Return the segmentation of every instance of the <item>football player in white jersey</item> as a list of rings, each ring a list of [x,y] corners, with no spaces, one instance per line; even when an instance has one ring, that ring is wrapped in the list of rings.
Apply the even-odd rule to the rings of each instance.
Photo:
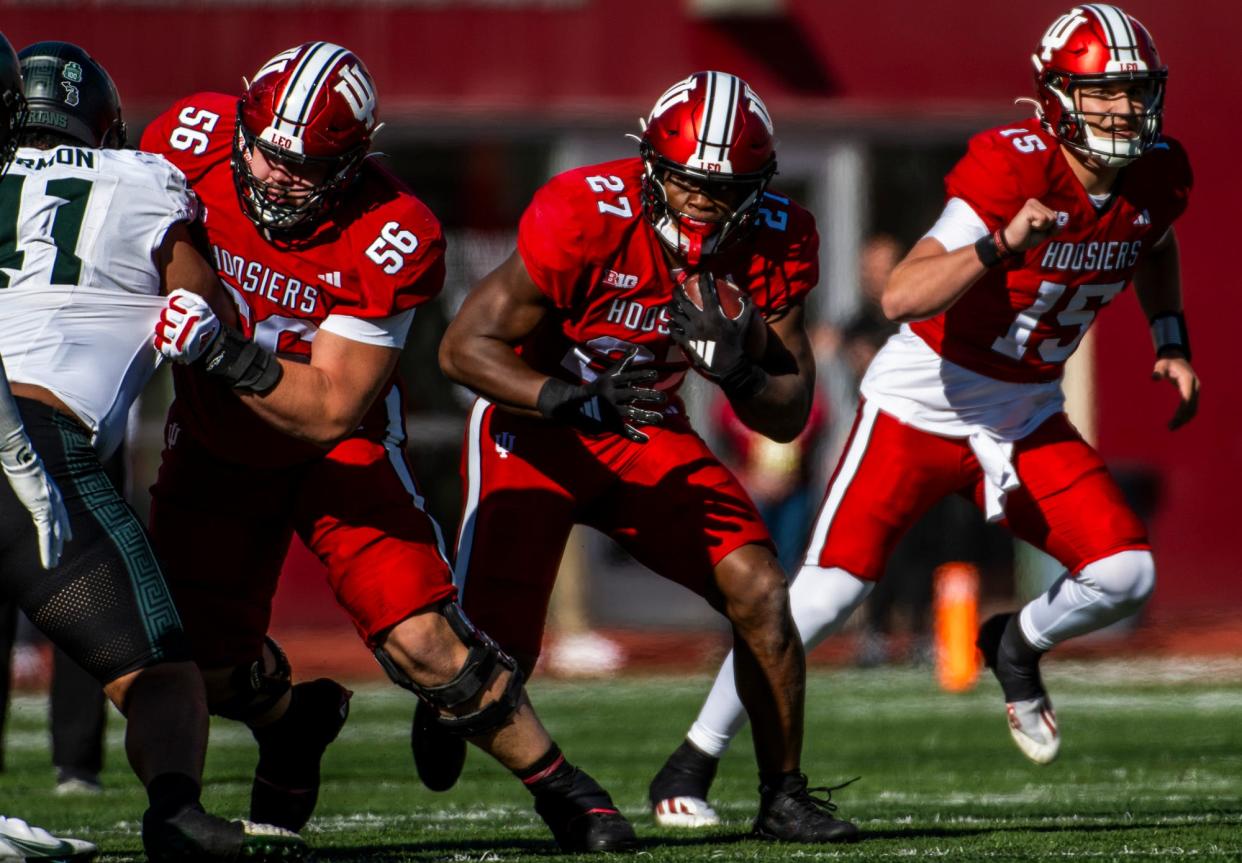
[[[12,395],[2,361],[0,361],[0,464],[17,498],[29,512],[36,529],[40,559],[44,568],[50,569],[58,563],[64,542],[72,536],[68,518],[59,490],[44,468],[43,463],[31,445]],[[26,117],[26,106],[18,59],[7,39],[0,33],[0,179],[6,173],[17,146],[18,138]]]
[[[0,592],[99,683],[127,720],[126,749],[132,768],[147,789],[150,805],[142,820],[143,845],[150,860],[302,859],[308,851],[298,835],[264,825],[227,820],[205,813],[199,801],[208,720],[203,685],[189,654],[181,624],[142,525],[103,471],[101,460],[117,445],[131,403],[157,366],[149,339],[168,290],[181,287],[201,294],[228,316],[213,270],[196,251],[191,235],[199,204],[179,171],[159,156],[123,150],[126,132],[115,87],[104,69],[79,47],[64,42],[41,42],[24,49],[19,55],[26,113],[14,159],[0,186],[0,354],[6,358],[9,383],[31,449],[60,490],[73,537],[56,568],[45,571],[47,543],[37,542],[26,500],[0,485]]]
[[[3,368],[0,362],[0,463],[16,496],[31,515],[38,537],[41,564],[49,569],[58,564],[62,542],[68,538],[68,516],[58,490],[29,442]],[[82,840],[58,837],[21,819],[0,815],[0,861],[88,860],[99,851],[94,844]],[[18,58],[4,35],[0,33],[0,184],[3,179],[18,143],[18,135],[24,124],[26,108]]]

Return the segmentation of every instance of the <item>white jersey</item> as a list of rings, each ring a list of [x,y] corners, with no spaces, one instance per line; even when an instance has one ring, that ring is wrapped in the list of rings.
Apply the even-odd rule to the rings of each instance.
[[[1006,495],[1021,485],[1012,461],[1013,444],[1035,431],[1043,422],[1064,409],[1064,399],[1059,380],[1034,383],[1004,382],[972,371],[941,357],[905,324],[885,344],[872,361],[859,387],[863,397],[881,410],[908,425],[933,434],[967,439],[984,475],[984,509],[989,522],[1003,518]]]
[[[65,146],[44,150],[21,148],[0,186],[0,350],[11,381],[41,386],[57,395],[93,432],[95,447],[105,458],[121,440],[129,407],[156,368],[158,355],[151,346],[154,327],[164,303],[155,255],[171,225],[198,217],[198,203],[181,172],[160,156],[142,152]]]

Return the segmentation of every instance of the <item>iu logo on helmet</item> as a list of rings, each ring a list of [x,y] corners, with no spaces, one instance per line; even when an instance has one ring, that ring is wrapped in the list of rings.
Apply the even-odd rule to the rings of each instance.
[[[1052,53],[1064,47],[1073,33],[1080,25],[1087,23],[1088,19],[1080,10],[1076,8],[1058,18],[1049,28],[1042,39],[1041,46],[1043,50],[1041,56],[1042,61],[1051,61]]]
[[[257,81],[262,78],[267,74],[284,72],[289,62],[296,58],[297,54],[301,50],[301,46],[281,52],[270,59],[258,70],[253,80]]]
[[[697,78],[693,75],[676,83],[665,92],[656,103],[651,112],[651,119],[658,118],[675,105],[689,101],[691,92],[697,88]]]
[[[341,80],[334,86],[334,90],[340,93],[348,101],[356,119],[369,125],[373,123],[373,114],[375,106],[375,92],[367,76],[362,73],[358,65],[354,64],[341,67],[338,73]]]

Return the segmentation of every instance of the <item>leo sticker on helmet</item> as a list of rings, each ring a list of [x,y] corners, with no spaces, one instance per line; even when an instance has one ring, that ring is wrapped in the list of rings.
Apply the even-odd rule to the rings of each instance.
[[[62,75],[66,80],[74,82],[82,82],[82,66],[76,62],[70,61],[63,66]]]

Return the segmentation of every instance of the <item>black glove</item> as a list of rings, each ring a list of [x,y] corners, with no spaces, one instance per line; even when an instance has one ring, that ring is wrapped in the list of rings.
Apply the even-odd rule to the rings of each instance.
[[[702,272],[699,277],[699,287],[704,306],[701,311],[689,298],[682,284],[675,288],[669,310],[672,337],[696,368],[719,385],[729,399],[747,399],[758,393],[766,385],[767,375],[745,352],[745,339],[755,312],[753,302],[747,297],[742,297],[742,310],[736,319],[729,318],[721,307],[714,277],[710,272]]]
[[[235,389],[244,392],[265,394],[275,387],[282,377],[283,370],[275,355],[228,327],[221,327],[220,331],[198,361],[207,373],[224,379]]]
[[[667,394],[642,385],[654,383],[659,374],[654,370],[627,370],[638,351],[634,350],[604,370],[590,383],[574,385],[553,377],[544,384],[539,394],[537,406],[542,416],[566,423],[589,433],[616,432],[637,443],[646,443],[649,437],[636,426],[659,424],[664,419],[661,412],[644,409],[640,404],[662,405],[667,402]]]

